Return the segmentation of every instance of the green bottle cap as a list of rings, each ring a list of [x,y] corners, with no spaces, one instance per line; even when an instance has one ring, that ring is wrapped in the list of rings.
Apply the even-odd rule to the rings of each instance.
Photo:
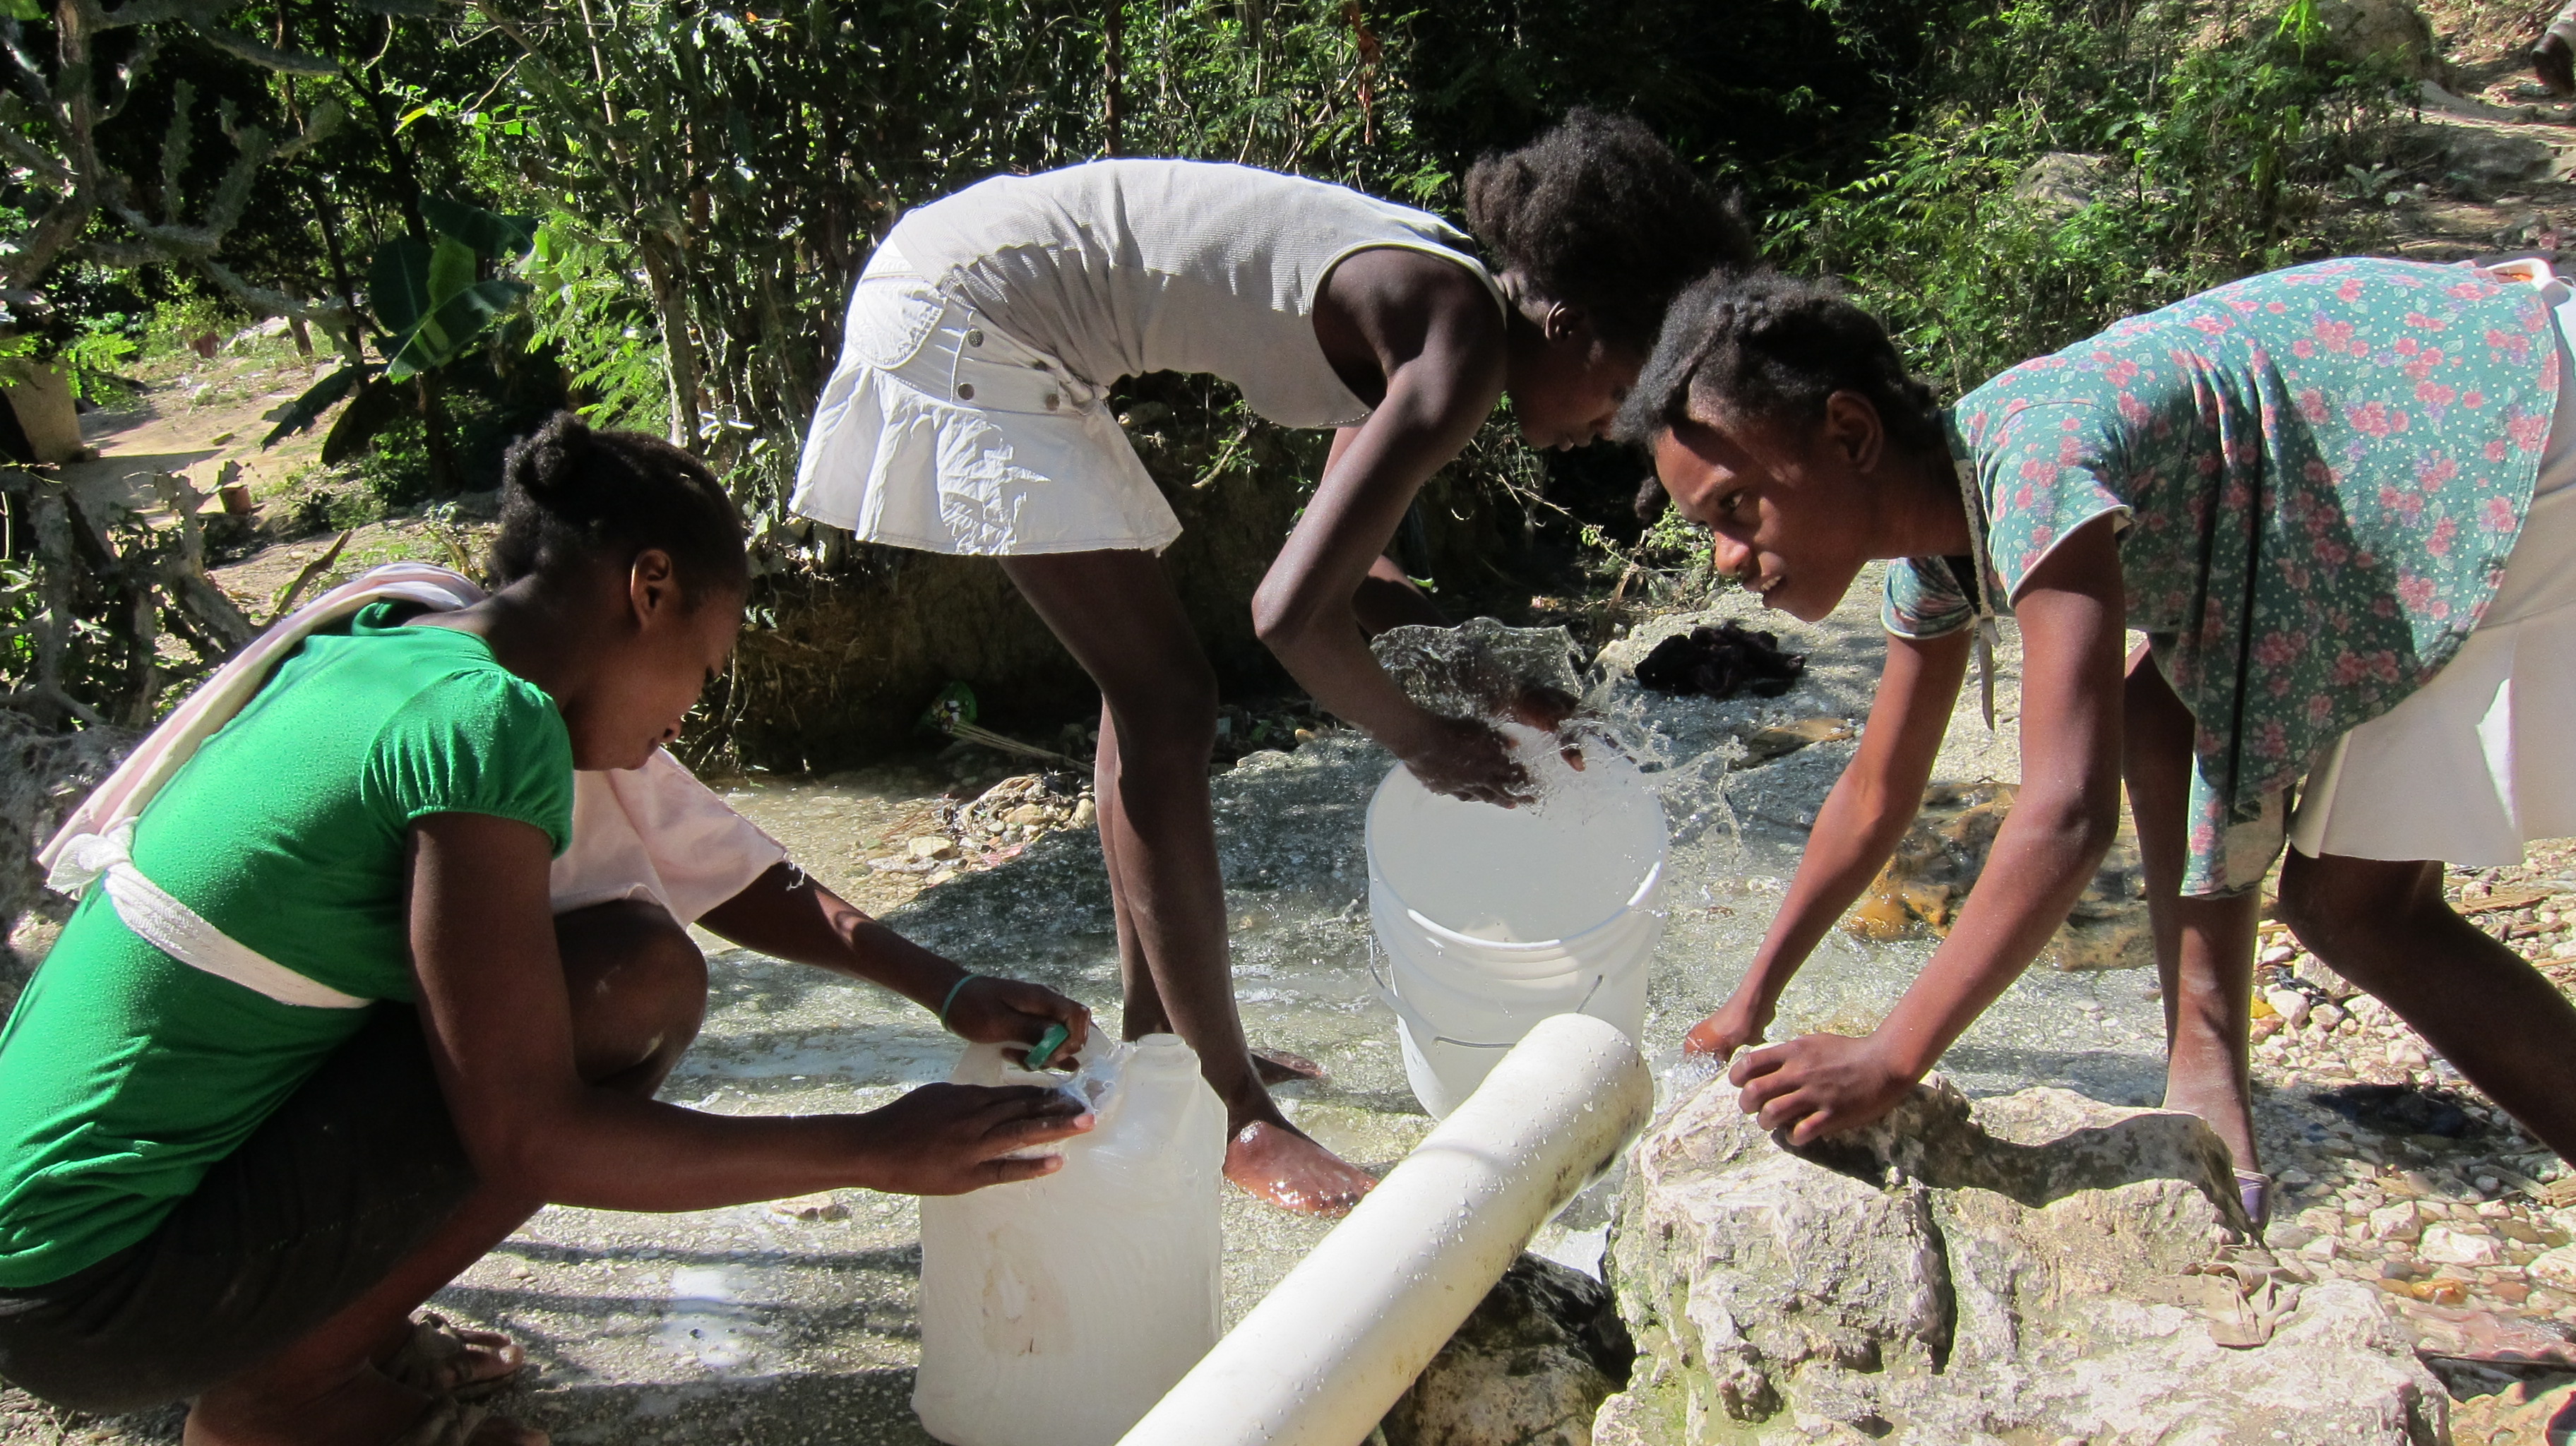
[[[1027,1054],[1024,1061],[1025,1068],[1035,1071],[1044,1068],[1047,1062],[1070,1036],[1070,1029],[1060,1022],[1051,1025],[1039,1041]]]

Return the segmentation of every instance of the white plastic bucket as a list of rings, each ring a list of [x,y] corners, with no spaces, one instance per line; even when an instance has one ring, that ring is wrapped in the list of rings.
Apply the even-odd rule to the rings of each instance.
[[[1545,805],[1508,810],[1433,794],[1400,765],[1387,776],[1371,801],[1366,828],[1372,925],[1386,965],[1377,986],[1397,1015],[1409,1082],[1433,1117],[1444,1118],[1539,1021],[1559,1013],[1586,1013],[1637,1039],[1646,1009],[1647,967],[1665,928],[1661,907],[1667,835],[1660,803],[1631,762],[1596,747],[1582,773],[1550,768]]]

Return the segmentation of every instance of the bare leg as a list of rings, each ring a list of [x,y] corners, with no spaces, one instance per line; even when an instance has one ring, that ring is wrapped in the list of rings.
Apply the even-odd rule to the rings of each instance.
[[[2576,1008],[2531,965],[2453,911],[2441,895],[2442,868],[2436,861],[2390,862],[2327,855],[2311,858],[2293,850],[2283,866],[2281,911],[2302,943],[2344,976],[2386,1003],[2471,1081],[2564,1159],[2576,1159]]]
[[[2194,720],[2142,648],[2131,658],[2124,702],[2124,775],[2138,832],[2165,1016],[2168,1057],[2167,1106],[2203,1117],[2227,1146],[2241,1171],[2260,1170],[2250,1117],[2249,1012],[2260,890],[2232,898],[2181,898],[2178,892],[2187,858],[2185,825]]]
[[[1198,1052],[1206,1078],[1229,1110],[1228,1177],[1249,1191],[1290,1209],[1322,1213],[1344,1210],[1373,1182],[1291,1127],[1260,1083],[1233,1000],[1222,881],[1216,851],[1208,777],[1215,718],[1214,677],[1156,557],[1138,550],[1006,557],[1007,575],[1103,691],[1105,715],[1098,766],[1099,825],[1119,922],[1122,964],[1128,983],[1124,1033],[1177,1032]]]
[[[408,1340],[412,1315],[428,1298],[516,1230],[543,1203],[479,1189],[425,1243],[372,1289],[273,1359],[197,1398],[184,1427],[187,1446],[373,1445],[401,1434],[422,1411],[426,1398],[376,1370]],[[576,1059],[583,1076],[601,1086],[649,1096],[694,1039],[705,1004],[705,963],[680,927],[656,906],[615,902],[560,917],[556,928],[574,1015]],[[544,1435],[495,1419],[476,1434],[477,1446],[542,1444]]]

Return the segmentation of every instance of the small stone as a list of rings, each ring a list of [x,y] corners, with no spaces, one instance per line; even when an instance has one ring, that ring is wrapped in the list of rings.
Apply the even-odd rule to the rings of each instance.
[[[2420,1237],[2422,1230],[2420,1213],[2411,1201],[2401,1201],[2372,1210],[2368,1215],[2367,1231],[2370,1238],[2381,1241],[2413,1241]]]
[[[769,1212],[782,1218],[808,1222],[838,1221],[847,1218],[848,1210],[829,1192],[821,1192],[768,1202]]]
[[[2297,1254],[2304,1259],[2319,1262],[2329,1262],[2337,1259],[2342,1250],[2342,1244],[2335,1236],[2319,1234],[2298,1248]]]
[[[2309,1020],[2321,1032],[2331,1032],[2347,1022],[2349,1017],[2342,1008],[2330,1003],[2314,1005],[2309,1014]]]
[[[954,841],[943,835],[926,835],[912,838],[907,845],[907,851],[914,860],[950,859],[956,857],[957,849]]]
[[[1074,828],[1087,828],[1093,826],[1096,821],[1097,811],[1095,800],[1089,797],[1084,797],[1075,804],[1069,819],[1069,825]]]
[[[2534,1278],[2551,1286],[2576,1292],[2576,1245],[2562,1246],[2539,1255],[2528,1265],[2528,1273]]]
[[[2504,1253],[2495,1238],[2443,1225],[2436,1225],[2424,1230],[2417,1252],[2423,1260],[2437,1264],[2457,1266],[2485,1266],[2501,1264]]]
[[[2319,1233],[2297,1224],[2275,1224],[2264,1233],[2264,1244],[2275,1251],[2293,1251],[2298,1250],[2320,1237]]]
[[[2391,1044],[2387,1051],[2387,1057],[2390,1064],[2397,1068],[2411,1071],[2424,1069],[2430,1061],[2423,1051],[2398,1041]]]
[[[2296,1030],[2304,1024],[2315,1007],[2315,1001],[2304,991],[2287,988],[2265,991],[2261,998],[2284,1020],[2287,1027]]]
[[[2293,966],[2294,977],[2320,991],[2329,998],[2338,1002],[2352,998],[2361,992],[2336,971],[2312,955],[2300,954]]]
[[[2522,1305],[2531,1293],[2531,1287],[2519,1281],[2505,1280],[2491,1285],[2488,1289],[2498,1300],[2507,1305]]]
[[[2290,964],[2298,955],[2299,951],[2292,945],[2283,943],[2272,945],[2264,949],[2259,956],[2259,963],[2265,966],[2280,966]]]
[[[1039,825],[1052,821],[1052,812],[1041,804],[1024,804],[1010,810],[1004,817],[1004,823],[1014,827],[1025,827]]]
[[[2407,1287],[2407,1293],[2415,1299],[2432,1305],[2451,1306],[2465,1305],[2468,1297],[2466,1286],[2460,1281],[2447,1279],[2435,1279],[2415,1282]]]
[[[2331,1208],[2319,1206],[2300,1211],[2295,1219],[2295,1223],[2318,1235],[2340,1235],[2343,1229],[2343,1219],[2340,1212]]]

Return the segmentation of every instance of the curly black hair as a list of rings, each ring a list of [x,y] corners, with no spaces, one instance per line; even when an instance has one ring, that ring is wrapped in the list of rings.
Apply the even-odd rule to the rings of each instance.
[[[1835,391],[1851,391],[1871,402],[1892,445],[1910,453],[1937,454],[1947,447],[1932,389],[1909,373],[1881,323],[1847,299],[1837,287],[1766,270],[1742,274],[1712,273],[1679,295],[1619,417],[1616,434],[1623,441],[1645,445],[1684,420],[1725,418],[1818,421]],[[1660,505],[1660,491],[1650,483],[1637,502],[1642,514]]]
[[[1465,182],[1468,225],[1498,270],[1521,272],[1540,294],[1583,310],[1603,340],[1639,353],[1651,346],[1666,307],[1691,280],[1713,269],[1742,270],[1755,265],[1759,250],[1737,202],[1703,180],[1643,123],[1629,116],[1576,108],[1552,129],[1517,150],[1487,153],[1475,163]]]
[[[671,554],[693,606],[708,583],[739,590],[749,580],[744,525],[731,499],[704,464],[679,447],[641,432],[591,429],[569,411],[558,411],[534,433],[512,445],[505,459],[499,533],[486,564],[494,587],[504,587],[532,574],[559,572],[605,553],[625,562],[649,547]]]

